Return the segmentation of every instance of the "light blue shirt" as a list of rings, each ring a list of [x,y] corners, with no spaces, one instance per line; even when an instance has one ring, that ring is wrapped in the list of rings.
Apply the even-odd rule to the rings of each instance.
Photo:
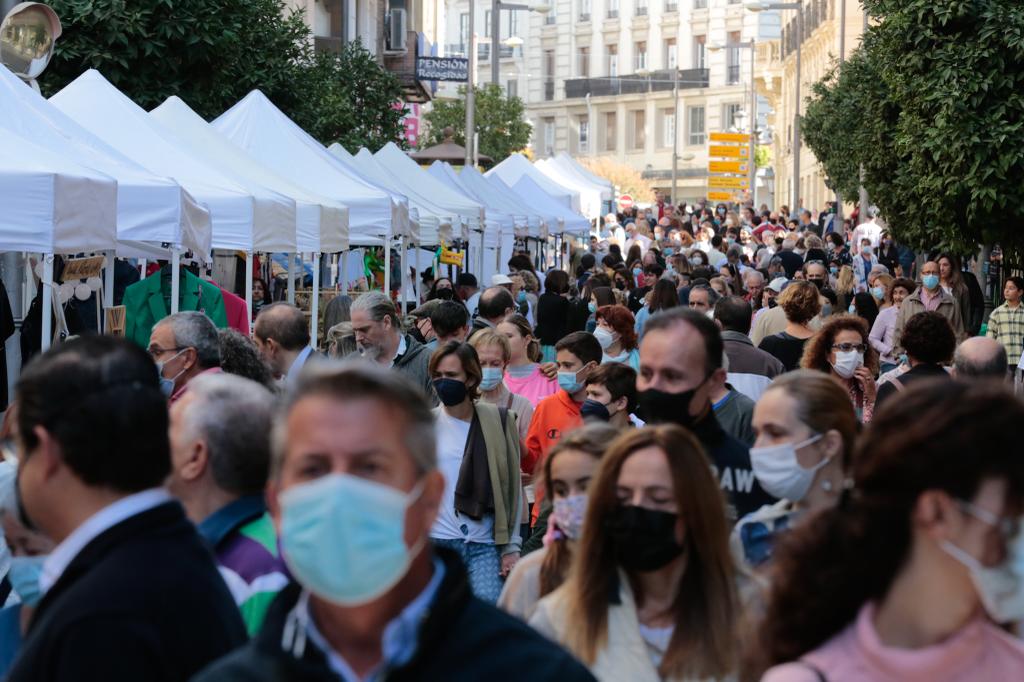
[[[392,620],[385,627],[381,641],[382,661],[364,678],[359,677],[341,655],[334,651],[319,630],[310,616],[308,607],[309,593],[304,590],[295,608],[295,613],[299,621],[305,624],[307,636],[326,656],[330,667],[344,682],[369,682],[383,678],[388,671],[405,665],[412,659],[417,650],[419,629],[435,598],[445,574],[445,569],[441,560],[434,557],[434,574],[425,589]]]
[[[286,375],[286,385],[291,386],[295,385],[308,358],[313,351],[312,347],[306,346],[294,360]]]

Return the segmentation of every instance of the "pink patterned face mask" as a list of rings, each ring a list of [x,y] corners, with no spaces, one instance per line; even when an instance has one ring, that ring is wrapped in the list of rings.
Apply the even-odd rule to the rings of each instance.
[[[577,494],[565,498],[555,499],[553,503],[552,517],[559,530],[569,539],[576,540],[581,536],[583,523],[588,501],[587,494]]]

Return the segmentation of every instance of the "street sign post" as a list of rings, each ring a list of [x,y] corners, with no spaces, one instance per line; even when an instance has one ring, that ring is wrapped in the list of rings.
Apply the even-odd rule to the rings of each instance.
[[[709,145],[709,156],[714,157],[728,158],[737,159],[735,158],[746,159],[749,157],[749,148],[743,147],[728,145]]]
[[[634,203],[633,198],[627,194],[619,196],[618,203],[620,210],[627,210],[633,207]]]
[[[734,196],[731,192],[717,191],[709,191],[707,194],[707,198],[711,201],[731,202],[734,201]]]
[[[749,167],[748,163],[744,161],[724,161],[710,160],[708,163],[708,171],[712,173],[722,173],[747,174]]]
[[[710,132],[710,142],[731,143],[745,144],[749,143],[749,135],[741,133]]]
[[[749,188],[749,182],[748,178],[743,177],[711,176],[708,180],[708,187],[720,189],[734,189],[743,190]]]

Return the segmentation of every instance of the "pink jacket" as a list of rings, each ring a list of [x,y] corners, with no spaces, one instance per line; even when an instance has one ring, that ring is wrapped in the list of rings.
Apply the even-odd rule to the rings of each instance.
[[[762,682],[841,682],[953,682],[1004,681],[1024,679],[1024,642],[1013,637],[983,619],[973,621],[941,644],[914,650],[891,648],[881,643],[873,624],[874,606],[869,604],[861,608],[855,622],[817,649],[802,657],[803,663],[790,663],[772,668],[762,677]]]

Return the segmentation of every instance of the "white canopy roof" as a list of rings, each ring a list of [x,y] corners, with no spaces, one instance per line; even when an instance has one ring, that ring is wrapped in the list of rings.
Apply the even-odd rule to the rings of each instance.
[[[6,130],[0,151],[0,250],[51,253],[69,253],[113,249],[116,241],[117,185],[115,180],[99,172],[79,165]]]
[[[349,235],[351,244],[371,244],[380,243],[373,237],[389,237],[399,231],[401,216],[388,194],[370,185],[339,162],[318,142],[287,117],[260,90],[254,90],[211,123],[217,130],[257,160],[312,191],[339,201],[349,208]]]
[[[397,212],[401,215],[401,231],[398,224],[393,226],[395,236],[405,236],[416,242],[420,242],[420,226],[418,210],[410,206],[409,199],[405,195],[392,192],[387,188],[376,183],[373,178],[366,174],[360,164],[356,162],[355,157],[338,143],[334,142],[327,148],[329,153],[346,166],[350,172],[360,177],[368,184],[375,187],[390,196]]]
[[[488,178],[481,174],[475,167],[464,167],[458,175],[461,184],[471,191],[473,196],[500,211],[513,217],[517,228],[516,237],[523,237],[531,236],[536,237],[540,236],[542,224],[545,220],[543,216],[523,203],[521,197],[510,191],[508,187],[497,178]],[[500,183],[500,188],[494,183]]]
[[[580,197],[580,212],[590,219],[596,219],[601,216],[602,200],[602,187],[595,185],[572,174],[550,160],[541,159],[534,163],[535,168],[549,178],[563,186],[578,192]]]
[[[554,163],[578,177],[602,188],[602,192],[601,199],[608,201],[615,199],[615,191],[613,183],[607,179],[592,172],[567,153],[561,150],[550,160]]]
[[[266,243],[258,236],[257,240],[266,251],[336,252],[347,248],[347,209],[342,205],[325,197],[314,195],[261,164],[225,138],[178,97],[173,96],[149,113],[189,151],[230,175],[241,179],[254,196],[262,196],[268,193],[288,198],[295,208],[292,217],[293,229],[288,239],[281,239],[275,244]],[[266,239],[286,236],[276,231]]]
[[[0,65],[0,128],[4,128],[83,166],[95,169],[117,180],[117,237],[123,243],[139,241],[170,245],[205,255],[210,251],[210,214],[174,180],[152,174],[120,153],[74,121]],[[132,250],[121,245],[117,250],[123,255],[130,255]]]
[[[511,188],[519,194],[532,206],[538,209],[557,216],[561,224],[561,228],[553,231],[557,233],[566,232],[576,234],[585,234],[589,232],[591,227],[590,222],[583,216],[567,208],[545,192],[531,177],[524,176]]]
[[[524,176],[529,177],[545,192],[556,199],[568,208],[578,212],[580,208],[580,197],[578,191],[564,186],[546,176],[538,169],[534,167],[526,157],[521,154],[513,154],[487,172],[485,176],[501,178],[508,186],[513,186]]]
[[[145,111],[113,86],[97,70],[89,70],[49,99],[58,108],[122,153],[152,172],[174,178],[209,209],[212,222],[212,248],[253,250],[254,199],[246,190],[207,164],[180,148]],[[262,227],[259,231],[263,233],[268,228]]]
[[[485,204],[486,208],[486,213],[484,235],[484,247],[497,247],[500,243],[500,231],[510,235],[515,233],[515,222],[512,216],[494,210]],[[441,161],[436,161],[426,170],[434,179],[442,183],[452,191],[457,192],[468,200],[474,201],[476,200],[466,188],[462,186],[456,173],[449,165]]]

